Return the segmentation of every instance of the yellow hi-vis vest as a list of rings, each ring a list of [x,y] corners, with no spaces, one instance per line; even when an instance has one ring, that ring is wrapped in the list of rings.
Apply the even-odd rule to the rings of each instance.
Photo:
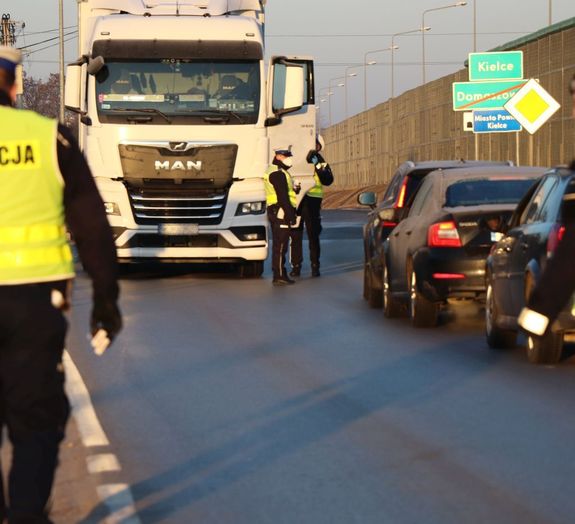
[[[315,184],[307,193],[308,196],[318,198],[323,198],[324,195],[323,186],[317,173],[318,172],[314,170],[314,178]]]
[[[0,107],[0,210],[0,285],[12,285],[45,282],[67,279],[74,276],[73,259],[67,240],[64,222],[63,191],[64,182],[58,166],[57,151],[57,122],[30,111],[19,110],[9,107]]]
[[[288,172],[278,166],[273,165],[269,166],[264,175],[264,181],[266,196],[266,203],[268,207],[278,203],[277,195],[273,186],[269,180],[270,175],[276,171],[281,171],[285,176],[288,189],[288,193],[291,205],[295,208],[297,207],[297,198],[293,186],[292,178]]]

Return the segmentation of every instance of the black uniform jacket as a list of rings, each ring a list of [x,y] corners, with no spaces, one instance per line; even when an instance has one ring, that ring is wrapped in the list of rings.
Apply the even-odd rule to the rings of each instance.
[[[291,203],[289,196],[289,190],[284,172],[281,171],[280,167],[285,168],[278,159],[273,159],[272,164],[278,167],[278,170],[273,172],[269,175],[269,181],[273,186],[277,196],[278,202],[278,206],[284,210],[284,220],[289,224],[294,223],[296,219],[296,215],[295,210]]]
[[[58,135],[57,152],[59,167],[65,183],[63,196],[66,224],[73,237],[83,266],[93,282],[94,300],[107,303],[115,303],[118,298],[119,292],[117,281],[117,273],[116,250],[111,230],[106,215],[103,203],[87,163],[70,130],[62,125],[58,125]],[[11,105],[10,98],[0,90],[0,105]]]
[[[320,181],[323,186],[328,186],[332,184],[334,180],[333,174],[330,166],[326,163],[325,167],[321,168],[316,167],[315,171]],[[319,152],[315,152],[316,156],[318,157],[319,161],[318,163],[325,163],[323,156]]]

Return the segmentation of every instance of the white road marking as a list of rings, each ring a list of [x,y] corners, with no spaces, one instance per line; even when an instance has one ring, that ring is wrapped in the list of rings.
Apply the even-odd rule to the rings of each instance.
[[[109,442],[102,428],[93,408],[88,390],[84,383],[78,370],[67,352],[64,352],[63,362],[64,362],[66,378],[66,390],[72,406],[73,415],[77,423],[82,438],[83,444],[87,447],[108,446]]]
[[[108,507],[111,513],[109,517],[105,520],[105,524],[140,524],[140,521],[135,512],[133,499],[128,485],[124,484],[110,484],[97,487],[99,497]]]
[[[66,389],[72,409],[72,414],[78,427],[83,444],[87,448],[109,446],[109,441],[103,430],[93,407],[88,390],[78,370],[66,350],[63,357],[66,377]],[[128,484],[108,484],[96,487],[100,501],[108,507],[110,514],[105,520],[105,524],[142,524],[137,515],[133,498]],[[120,464],[116,456],[109,453],[102,453],[87,457],[87,463],[88,471],[93,474],[121,470]]]
[[[100,454],[89,456],[86,458],[87,463],[88,471],[93,474],[106,472],[117,471],[121,470],[119,462],[117,458],[114,454],[106,453],[108,454]]]

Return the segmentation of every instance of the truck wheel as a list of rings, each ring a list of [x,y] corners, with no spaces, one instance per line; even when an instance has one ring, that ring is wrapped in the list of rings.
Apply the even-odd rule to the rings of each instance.
[[[242,263],[238,267],[238,274],[240,278],[256,278],[260,277],[263,273],[264,267],[264,261],[251,261]]]
[[[415,271],[412,270],[410,277],[409,310],[411,322],[414,327],[434,327],[438,324],[439,308],[439,304],[436,303],[429,300],[418,291],[417,282]]]
[[[376,308],[382,308],[382,297],[381,290],[377,288],[375,284],[375,280],[376,280],[370,265],[368,264],[366,267],[364,277],[365,280],[367,300],[370,307],[375,309]]]
[[[383,265],[382,286],[382,297],[383,313],[386,318],[395,318],[401,316],[401,304],[393,296],[391,292],[390,286],[390,282],[389,273],[386,264]]]
[[[551,331],[542,337],[527,337],[527,357],[529,362],[535,364],[555,364],[559,362],[561,358],[563,347],[563,331]]]
[[[488,283],[486,295],[485,315],[486,337],[488,346],[493,349],[506,349],[516,347],[517,334],[515,331],[502,329],[497,326],[499,313],[498,312],[496,303],[493,294],[491,283]]]

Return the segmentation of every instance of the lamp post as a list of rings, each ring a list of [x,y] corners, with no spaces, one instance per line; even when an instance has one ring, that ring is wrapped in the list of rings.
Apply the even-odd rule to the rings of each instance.
[[[473,52],[477,52],[477,0],[472,0],[473,2]]]
[[[322,88],[319,90],[319,94],[320,104],[326,102],[331,103],[329,97],[333,94],[330,89],[329,87],[327,88]],[[327,98],[322,98],[322,92],[327,90],[327,95],[326,93]],[[332,126],[331,125],[331,119],[329,119],[328,122],[328,127]],[[321,104],[320,106],[320,114],[321,112]]]
[[[341,77],[337,77],[330,79],[328,85],[331,92],[332,87],[342,87],[346,86],[345,82],[341,82],[341,81],[346,79],[346,77],[344,76],[339,76]],[[332,122],[331,105],[331,98],[330,101],[329,105],[330,117],[330,123]],[[338,83],[337,83],[333,86],[332,86],[332,82],[340,82]],[[332,95],[334,94],[332,91]]]
[[[399,48],[399,46],[394,46],[392,50],[391,46],[387,48],[369,51],[364,54],[363,68],[364,70],[364,111],[368,110],[367,109],[367,73],[366,75],[367,66],[374,65],[378,62],[373,61],[367,62],[368,55],[378,53],[389,51]]]
[[[349,116],[348,111],[348,90],[347,88],[348,84],[346,79],[345,88],[345,114],[346,120]],[[346,67],[345,72],[345,79],[349,78],[356,77],[358,73],[348,73],[349,70],[358,67],[357,65],[354,65]]]
[[[421,24],[422,44],[422,85],[426,84],[426,70],[425,63],[426,65],[425,54],[425,14],[430,12],[435,11],[443,10],[456,7],[462,7],[467,5],[467,1],[460,1],[456,3],[429,9],[423,11],[422,14]]]
[[[552,0],[549,0],[548,3],[548,25],[552,25]]]
[[[405,31],[396,33],[392,35],[391,46],[391,98],[394,99],[394,43],[395,37],[400,36],[421,32],[427,31],[431,29],[430,27],[425,27],[421,26],[423,27],[413,30]]]
[[[64,123],[65,114],[64,105],[64,37],[63,8],[63,0],[59,0],[59,57],[60,61],[59,76],[59,90],[60,94],[59,115],[60,122]]]

